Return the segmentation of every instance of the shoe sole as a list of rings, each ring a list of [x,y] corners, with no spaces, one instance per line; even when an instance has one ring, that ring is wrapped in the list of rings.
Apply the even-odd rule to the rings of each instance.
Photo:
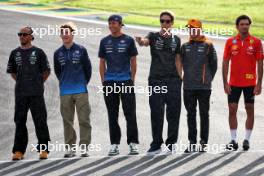
[[[140,153],[138,152],[130,152],[129,155],[138,155]]]
[[[23,160],[24,159],[23,155],[21,158],[12,158],[12,161],[16,161]]]
[[[119,153],[116,153],[112,154],[108,154],[108,156],[115,156],[119,155]]]
[[[156,155],[160,154],[162,150],[160,149],[152,152],[147,152],[147,155]]]
[[[49,158],[43,157],[38,158],[41,160],[45,160]]]
[[[246,151],[248,151],[250,147],[245,146],[247,147],[243,146],[243,150]]]
[[[22,158],[18,159],[20,158],[12,158],[12,161],[19,161],[24,159],[23,156]]]
[[[64,158],[73,158],[77,156],[75,155],[71,156],[64,156]]]

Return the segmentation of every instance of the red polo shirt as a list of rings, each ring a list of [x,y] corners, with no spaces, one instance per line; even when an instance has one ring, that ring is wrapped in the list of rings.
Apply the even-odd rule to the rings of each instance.
[[[243,40],[242,40],[240,35],[238,34],[237,36],[229,38],[226,42],[224,53],[224,60],[231,60],[231,67],[229,85],[238,87],[242,87],[255,86],[256,84],[256,76],[257,78],[256,71],[256,64],[257,60],[263,59],[263,51],[262,44],[261,40],[253,36],[249,35]]]

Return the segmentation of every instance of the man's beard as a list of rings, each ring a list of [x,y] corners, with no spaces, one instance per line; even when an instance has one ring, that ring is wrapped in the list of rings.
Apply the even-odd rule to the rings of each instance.
[[[21,42],[21,45],[24,46],[28,44],[28,42]]]

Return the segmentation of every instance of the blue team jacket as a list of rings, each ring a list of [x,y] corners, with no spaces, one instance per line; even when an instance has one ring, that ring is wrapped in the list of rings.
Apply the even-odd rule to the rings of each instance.
[[[83,46],[74,43],[71,48],[68,49],[63,46],[56,50],[54,54],[54,67],[55,73],[59,81],[60,89],[60,96],[72,94],[86,93],[88,92],[87,87],[91,77],[91,70],[92,72],[91,64],[87,51]]]

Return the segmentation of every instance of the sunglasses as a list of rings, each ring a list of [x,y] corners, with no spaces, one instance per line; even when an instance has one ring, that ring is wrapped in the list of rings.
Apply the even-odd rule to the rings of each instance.
[[[32,34],[24,33],[19,32],[17,35],[20,37],[22,36],[25,37],[29,35],[30,35]]]
[[[171,23],[171,20],[160,19],[160,23],[167,23],[167,24]]]

